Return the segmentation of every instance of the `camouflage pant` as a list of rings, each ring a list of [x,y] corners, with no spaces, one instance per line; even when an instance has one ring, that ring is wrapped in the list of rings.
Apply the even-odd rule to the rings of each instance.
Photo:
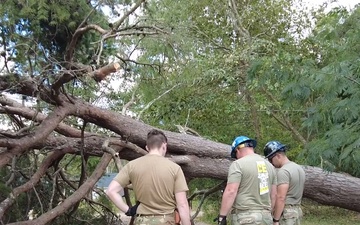
[[[286,205],[284,209],[282,217],[280,219],[280,225],[300,225],[300,224],[303,214],[301,209],[300,206],[296,206]]]
[[[273,224],[272,220],[272,216],[270,210],[248,210],[244,211],[237,211],[233,214],[231,214],[231,224],[234,225],[240,225],[244,224],[249,225],[271,225]]]
[[[175,225],[175,221],[174,214],[169,214],[165,215],[141,215],[136,217],[134,223],[134,225]]]

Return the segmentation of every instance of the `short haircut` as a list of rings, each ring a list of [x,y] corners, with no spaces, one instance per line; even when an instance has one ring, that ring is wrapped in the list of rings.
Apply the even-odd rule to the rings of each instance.
[[[167,138],[163,132],[159,130],[154,129],[150,131],[149,131],[147,135],[147,139],[146,144],[149,150],[156,148],[160,148],[163,143],[167,143]]]

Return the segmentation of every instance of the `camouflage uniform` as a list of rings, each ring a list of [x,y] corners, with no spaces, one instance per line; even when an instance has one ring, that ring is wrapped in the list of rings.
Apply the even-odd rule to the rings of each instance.
[[[286,197],[284,210],[282,215],[280,219],[280,225],[300,225],[301,220],[303,215],[302,211],[300,207],[304,187],[305,179],[305,173],[302,168],[302,167],[295,163],[290,161],[284,165],[278,170],[277,177],[278,181],[278,185],[283,184],[289,184],[289,188]]]
[[[231,217],[231,224],[233,225],[250,224],[265,225],[269,225],[273,223],[272,221],[272,217],[270,211],[271,210],[248,210],[246,211],[232,212]]]
[[[301,220],[303,215],[301,208],[299,205],[286,205],[284,209],[283,214],[280,220],[280,225],[300,225]]]
[[[139,215],[135,218],[134,225],[175,225],[175,219],[174,214],[167,214],[165,215]]]
[[[271,205],[270,194],[272,185],[276,185],[276,173],[274,167],[266,160],[262,157],[256,154],[243,157],[237,160],[232,163],[229,169],[228,179],[228,183],[234,183],[238,182],[240,184],[238,192],[231,211],[231,224],[234,225],[246,224],[248,225],[252,224],[261,225],[272,225]]]

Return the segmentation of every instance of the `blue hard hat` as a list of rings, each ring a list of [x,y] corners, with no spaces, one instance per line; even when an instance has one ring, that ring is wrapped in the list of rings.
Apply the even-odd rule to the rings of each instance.
[[[237,137],[236,137],[232,144],[231,155],[232,158],[236,158],[236,151],[235,151],[237,147],[241,144],[246,142],[247,143],[251,143],[251,147],[255,148],[257,143],[257,141],[253,139],[248,138],[250,137],[243,136],[239,136]]]
[[[277,152],[285,152],[287,150],[287,146],[278,141],[270,141],[265,145],[264,150],[264,154],[265,158],[270,158]]]

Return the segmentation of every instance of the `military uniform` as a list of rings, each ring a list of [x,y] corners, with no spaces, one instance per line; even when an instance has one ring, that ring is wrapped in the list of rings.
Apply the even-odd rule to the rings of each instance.
[[[243,157],[233,162],[229,168],[228,183],[240,183],[239,189],[231,211],[231,223],[234,225],[243,224],[272,225],[271,204],[270,194],[271,192],[271,185],[276,185],[276,173],[274,167],[269,162],[259,155],[255,154],[251,154]]]
[[[164,215],[138,215],[135,219],[134,224],[137,225],[175,225],[175,217],[173,213],[172,214]]]
[[[173,162],[161,156],[153,154],[149,154],[129,162],[124,167],[114,179],[116,181],[123,187],[125,187],[131,183],[137,199],[140,203],[139,207],[137,209],[137,213],[135,221],[135,225],[175,224],[174,217],[174,211],[176,207],[175,193],[188,191],[188,187],[181,167]]]
[[[280,219],[280,225],[300,225],[303,214],[300,206],[303,193],[304,186],[305,180],[305,173],[301,166],[291,161],[290,161],[284,165],[280,168],[279,168],[277,173],[278,185],[283,184],[289,184],[289,188],[286,197],[285,205],[283,213]]]

